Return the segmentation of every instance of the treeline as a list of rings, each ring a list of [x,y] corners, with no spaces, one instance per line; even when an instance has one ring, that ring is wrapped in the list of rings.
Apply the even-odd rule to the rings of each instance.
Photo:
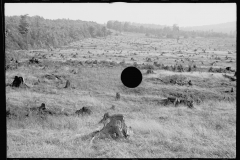
[[[95,37],[103,37],[109,35],[110,31],[107,30],[105,26],[98,24],[94,22],[89,22],[78,20],[61,19],[53,20],[45,19],[39,16],[30,17],[26,15],[21,16],[5,16],[5,29],[6,49],[28,49],[49,48],[54,48],[69,44],[71,42],[80,40],[84,38]]]
[[[235,35],[229,35],[225,33],[221,33],[209,31],[187,31],[179,30],[179,25],[178,27],[175,23],[172,27],[166,26],[160,26],[159,28],[155,27],[146,27],[146,25],[139,25],[135,23],[124,22],[114,21],[112,20],[107,22],[107,28],[117,30],[115,31],[123,32],[121,31],[129,32],[144,33],[148,36],[164,37],[171,38],[176,38],[180,36],[183,36],[184,38],[193,37],[232,37]]]

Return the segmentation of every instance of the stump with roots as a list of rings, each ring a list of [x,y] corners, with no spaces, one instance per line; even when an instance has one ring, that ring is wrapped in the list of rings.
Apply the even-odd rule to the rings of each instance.
[[[111,118],[113,119],[108,119],[109,121],[104,126],[101,130],[95,131],[89,135],[91,136],[90,144],[93,144],[93,141],[98,138],[101,139],[105,139],[105,138],[117,140],[118,139],[125,139],[132,135],[131,128],[126,126],[125,121],[121,121],[117,119]]]
[[[92,112],[90,108],[88,107],[82,107],[81,109],[76,111],[75,114],[79,116],[80,115],[85,116],[83,115],[88,115],[92,114]]]
[[[191,100],[184,99],[173,97],[169,97],[161,100],[161,104],[163,104],[165,106],[171,104],[175,105],[173,106],[176,107],[180,104],[182,104],[188,107],[189,108],[194,108],[193,101]]]

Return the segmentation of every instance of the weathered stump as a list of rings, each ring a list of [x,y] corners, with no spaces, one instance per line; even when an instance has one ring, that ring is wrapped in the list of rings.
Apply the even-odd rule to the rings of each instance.
[[[70,86],[70,81],[68,80],[67,79],[66,84],[64,88],[69,88]]]

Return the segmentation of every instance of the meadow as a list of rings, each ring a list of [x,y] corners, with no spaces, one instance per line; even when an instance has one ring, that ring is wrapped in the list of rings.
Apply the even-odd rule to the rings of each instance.
[[[148,37],[143,34],[129,33],[125,32],[119,33],[114,33],[110,36],[99,38],[89,38],[52,50],[24,50],[6,51],[6,63],[9,67],[6,71],[6,108],[13,116],[7,118],[7,158],[153,158],[236,158],[236,81],[226,77],[235,77],[236,65],[236,38],[203,38],[199,37],[176,40],[172,39]],[[99,139],[90,146],[89,140],[82,137],[102,127],[102,125],[97,124],[106,112],[113,114],[124,114],[127,125],[132,127],[133,134],[127,139],[120,140],[104,139]],[[23,117],[28,108],[40,106],[44,102],[48,109],[61,112],[73,113],[84,106],[90,107],[93,113],[88,116],[62,115],[56,116],[48,115],[44,118],[36,116]],[[142,72],[143,78],[142,83],[136,88],[128,88],[123,85],[120,78],[122,70],[129,66],[135,66]],[[194,108],[191,109],[183,105],[176,107],[172,105],[162,105],[161,100],[170,96],[190,98],[194,101]],[[30,88],[15,88],[8,85],[12,82],[15,76],[23,76],[25,84]],[[32,57],[38,59],[40,63],[28,63]],[[71,82],[71,87],[64,88],[67,80]],[[180,73],[176,67],[180,65],[185,69]],[[121,96],[120,100],[114,99],[117,91]],[[192,86],[185,85],[184,81],[192,81]],[[150,68],[154,73],[146,73]],[[110,109],[114,104],[115,110]],[[230,71],[225,67],[231,67]],[[19,62],[14,63],[15,59]]]

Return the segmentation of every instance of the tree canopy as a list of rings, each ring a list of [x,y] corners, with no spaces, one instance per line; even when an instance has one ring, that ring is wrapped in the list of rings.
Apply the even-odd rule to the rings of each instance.
[[[221,33],[209,31],[186,31],[180,30],[178,25],[176,24],[175,23],[172,27],[168,26],[155,25],[145,24],[140,24],[127,22],[123,22],[115,21],[112,20],[107,22],[107,28],[112,29],[117,31],[134,32],[139,33],[143,33],[149,36],[151,35],[159,37],[164,36],[170,38],[178,38],[179,36],[190,37],[197,37],[195,36],[204,37],[232,37],[232,35],[229,35],[225,33]]]
[[[50,46],[55,47],[59,47],[84,38],[95,37],[100,37],[107,36],[109,33],[105,26],[98,24],[94,22],[89,22],[78,20],[61,19],[53,20],[45,19],[39,16],[30,17],[26,15],[20,16],[5,16],[5,30],[8,34],[6,37],[6,49],[25,49],[30,48],[34,49],[41,48],[46,48]],[[27,33],[28,41],[25,40],[25,36]]]

